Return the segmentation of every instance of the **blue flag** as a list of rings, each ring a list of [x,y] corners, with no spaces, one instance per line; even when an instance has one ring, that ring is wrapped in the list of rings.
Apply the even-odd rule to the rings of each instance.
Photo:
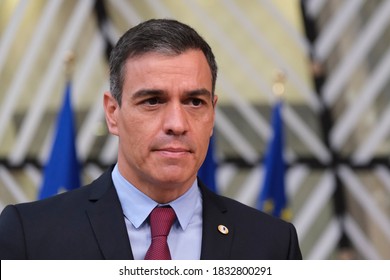
[[[257,205],[258,209],[262,210],[274,216],[289,219],[287,210],[286,212],[287,202],[285,188],[285,163],[283,155],[284,143],[283,128],[283,124],[281,116],[282,104],[281,100],[275,104],[275,105],[272,111],[272,122],[273,134],[268,146],[265,156],[265,174],[262,188]]]
[[[216,177],[217,163],[216,165],[214,146],[214,137],[211,137],[207,153],[205,160],[202,165],[198,172],[198,176],[201,180],[202,182],[208,186],[208,188],[214,192],[217,192]]]
[[[45,167],[44,169],[43,182],[39,195],[39,199],[45,198],[56,194],[62,190],[68,190],[77,188],[81,186],[80,173],[80,165],[77,158],[75,143],[75,134],[74,119],[71,102],[71,85],[69,81],[66,86],[65,94],[62,107],[57,118],[54,140],[51,152]]]

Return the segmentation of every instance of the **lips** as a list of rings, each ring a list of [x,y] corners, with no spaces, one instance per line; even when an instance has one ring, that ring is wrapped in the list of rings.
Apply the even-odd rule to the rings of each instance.
[[[190,152],[189,149],[177,147],[178,148],[172,147],[168,147],[166,148],[162,148],[157,150],[162,151],[176,153]]]
[[[176,148],[170,147],[166,147],[168,148],[162,148],[155,150],[158,152],[169,155],[177,155],[186,154],[192,152],[189,149],[185,148],[180,148],[174,147]]]
[[[154,151],[159,153],[161,155],[167,157],[180,157],[185,156],[193,152],[190,149],[186,147],[178,147],[168,146],[166,147],[160,147],[154,150]]]
[[[180,139],[173,139],[169,137],[162,137],[164,138],[159,138],[155,140],[150,147],[150,152],[155,152],[161,155],[161,156],[170,157],[180,157],[187,156],[191,154],[194,154],[196,150],[195,147],[196,147],[188,138],[184,137]]]

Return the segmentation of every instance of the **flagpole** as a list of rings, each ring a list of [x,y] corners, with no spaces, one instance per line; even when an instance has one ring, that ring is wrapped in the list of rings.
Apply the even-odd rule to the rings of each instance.
[[[257,204],[258,209],[262,210],[274,216],[282,218],[286,220],[290,220],[290,211],[288,210],[287,199],[285,191],[285,163],[283,154],[284,146],[284,142],[283,123],[281,113],[283,103],[282,99],[285,91],[285,83],[286,75],[281,71],[277,71],[275,77],[274,82],[272,86],[272,90],[275,96],[276,100],[272,106],[271,120],[272,132],[268,140],[268,144],[265,152],[264,161],[264,173],[265,171],[262,187],[259,196]]]
[[[64,63],[66,82],[65,90],[62,104],[57,114],[52,147],[43,171],[43,177],[42,184],[38,196],[39,199],[43,199],[55,195],[60,192],[78,188],[81,186],[81,167],[77,157],[76,144],[75,145],[76,135],[75,121],[74,117],[71,99],[71,79],[73,71],[73,66],[75,58],[74,53],[69,50],[64,56]]]
[[[285,93],[285,89],[286,75],[284,71],[280,70],[276,70],[275,75],[274,82],[272,88],[272,90],[274,94],[278,101],[282,99],[283,98]]]
[[[66,52],[64,56],[64,63],[66,82],[70,81],[73,75],[73,71],[75,59],[75,55],[73,51],[70,50]]]

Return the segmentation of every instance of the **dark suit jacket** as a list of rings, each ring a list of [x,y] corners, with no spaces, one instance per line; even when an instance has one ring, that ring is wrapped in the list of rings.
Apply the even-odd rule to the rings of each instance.
[[[3,211],[0,217],[0,259],[133,259],[131,247],[127,233],[122,210],[116,191],[111,178],[111,170],[108,170],[100,177],[89,185],[51,198],[35,202],[7,206]],[[265,214],[231,199],[214,194],[201,183],[200,187],[203,200],[203,230],[201,254],[201,259],[302,259],[296,231],[293,225]],[[218,225],[224,225],[230,231],[225,235],[218,231]]]

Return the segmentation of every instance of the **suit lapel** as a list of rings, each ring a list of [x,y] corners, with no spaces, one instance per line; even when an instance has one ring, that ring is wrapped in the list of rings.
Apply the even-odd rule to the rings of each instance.
[[[99,178],[90,185],[95,186],[90,197],[91,206],[88,208],[87,213],[96,238],[103,255],[105,259],[133,259],[131,248],[123,215],[123,211],[120,204],[115,188],[113,185],[111,177],[111,170],[108,170]]]
[[[230,258],[230,253],[232,242],[234,235],[234,225],[230,222],[229,222],[227,213],[228,211],[223,202],[220,198],[209,190],[199,181],[199,185],[202,193],[203,205],[203,225],[202,236],[201,259],[221,260]]]

